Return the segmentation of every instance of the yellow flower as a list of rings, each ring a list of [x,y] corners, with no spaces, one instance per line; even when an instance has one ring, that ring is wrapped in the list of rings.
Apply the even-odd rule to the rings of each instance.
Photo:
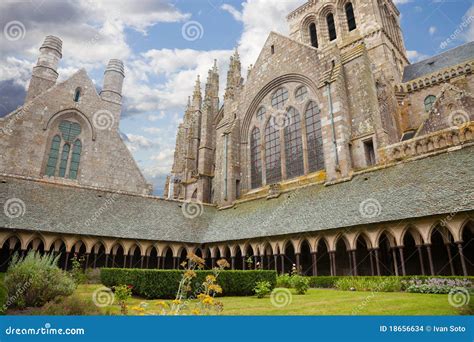
[[[202,303],[206,305],[212,305],[214,302],[213,298],[209,296],[203,300]]]
[[[184,274],[185,278],[191,279],[196,277],[196,272],[192,270],[187,270]]]
[[[166,302],[162,301],[160,301],[156,302],[156,304],[157,306],[168,307],[168,304]]]
[[[220,285],[214,284],[212,284],[208,286],[209,291],[212,291],[216,293],[222,293],[222,289]]]
[[[226,261],[228,260],[223,259],[221,259],[217,261],[217,265],[221,268],[223,269],[224,268],[229,268],[230,266],[230,264]]]
[[[206,278],[206,282],[207,282],[211,283],[216,281],[216,277],[213,275],[207,275]]]
[[[176,299],[172,301],[173,304],[178,305],[182,303],[181,300]]]
[[[190,312],[194,315],[199,315],[200,314],[200,310],[198,309],[194,309]]]

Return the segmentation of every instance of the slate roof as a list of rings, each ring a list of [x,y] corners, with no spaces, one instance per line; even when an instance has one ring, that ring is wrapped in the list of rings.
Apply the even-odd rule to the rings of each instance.
[[[350,181],[329,186],[313,185],[290,192],[272,200],[261,199],[238,204],[230,209],[220,210],[205,205],[202,215],[193,219],[186,218],[182,213],[181,203],[149,197],[107,193],[102,191],[77,188],[7,177],[0,177],[0,195],[1,205],[9,198],[19,198],[25,202],[26,211],[22,217],[10,219],[0,213],[0,227],[26,229],[37,229],[43,231],[124,238],[203,243],[243,239],[308,232],[389,221],[395,221],[433,215],[474,210],[474,146],[358,175]],[[361,215],[361,208],[365,208],[367,215]],[[86,224],[92,216],[96,219]]]
[[[469,60],[474,59],[474,42],[471,42],[450,50],[438,55],[422,61],[409,65],[405,67],[402,82],[407,82],[420,77],[430,74],[447,67],[456,65]]]

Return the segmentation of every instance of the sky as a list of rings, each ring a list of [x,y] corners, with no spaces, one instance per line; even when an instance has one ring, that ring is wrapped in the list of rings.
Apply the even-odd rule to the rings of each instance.
[[[288,34],[286,15],[307,0],[174,0],[85,0],[81,1],[37,0],[23,1],[1,0],[0,8],[0,118],[22,104],[32,68],[36,62],[39,47],[47,34],[59,36],[63,41],[63,56],[59,68],[59,81],[67,79],[79,69],[84,67],[100,92],[104,69],[109,59],[118,58],[124,60],[126,75],[123,91],[123,106],[120,128],[121,134],[147,180],[154,185],[154,194],[161,195],[166,177],[172,166],[176,131],[198,74],[203,81],[216,58],[220,73],[220,89],[223,96],[229,59],[234,49],[238,48],[242,62],[242,72],[244,76],[249,65],[254,63],[270,31]],[[474,0],[394,0],[401,13],[401,22],[409,59],[416,62],[468,42],[474,40]]]

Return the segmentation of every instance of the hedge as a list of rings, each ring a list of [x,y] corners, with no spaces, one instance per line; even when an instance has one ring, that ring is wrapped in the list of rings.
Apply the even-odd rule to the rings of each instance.
[[[3,273],[1,274],[0,275],[0,315],[4,315],[6,310],[6,304],[8,299],[8,295],[6,287],[4,285],[4,273]]]
[[[401,289],[402,287],[402,280],[408,281],[406,280],[417,279],[424,280],[432,278],[455,279],[467,279],[474,283],[474,276],[444,276],[438,275],[440,276],[355,276],[310,276],[310,287],[315,288],[336,288],[336,285],[339,281],[339,284],[345,283],[344,290],[346,286],[352,287],[356,287],[355,284],[367,283],[371,283],[375,285],[386,283],[388,287],[396,288],[395,283],[398,282]],[[354,284],[350,285],[352,281]]]
[[[165,298],[174,298],[177,292],[179,283],[182,278],[183,270],[135,269],[101,268],[101,281],[104,286],[111,287],[121,285],[133,285],[133,294],[150,299]],[[276,277],[277,275],[275,271],[251,270],[246,271],[234,270],[220,271],[216,282],[222,287],[224,296],[247,296],[255,294],[253,290],[257,282],[262,281],[268,281],[273,289],[276,284]],[[200,271],[196,271],[197,276],[193,280],[193,287],[192,291],[196,291],[202,283],[207,275],[214,273],[211,271]]]

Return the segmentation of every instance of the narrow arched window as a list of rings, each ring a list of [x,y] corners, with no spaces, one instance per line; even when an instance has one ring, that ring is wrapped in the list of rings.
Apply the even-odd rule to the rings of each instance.
[[[327,23],[329,36],[329,40],[332,41],[336,39],[337,37],[335,24],[334,19],[334,17],[332,13],[329,13],[327,16]]]
[[[316,48],[318,48],[318,42],[317,31],[315,23],[311,23],[309,26],[309,33],[310,37],[311,45],[312,46]]]
[[[288,115],[288,124],[285,128],[284,134],[285,140],[285,146],[286,166],[287,178],[290,179],[304,174],[303,149],[301,127],[301,120],[299,112],[294,107],[290,107],[287,113]]]
[[[252,130],[250,146],[251,151],[251,187],[254,189],[262,186],[262,164],[260,150],[261,150],[260,135],[260,131],[257,127]]]
[[[351,2],[350,2],[345,5],[345,9],[348,27],[348,30],[351,31],[355,29],[356,29],[356,23],[353,6]]]
[[[273,120],[269,120],[265,129],[265,143],[266,183],[268,184],[275,183],[281,181],[282,174],[281,171],[281,167],[280,132],[275,127]]]
[[[432,109],[433,105],[436,100],[436,96],[432,95],[430,95],[426,97],[424,101],[425,111],[428,112]]]
[[[60,164],[59,169],[59,177],[65,177],[68,161],[69,158],[70,146],[69,144],[64,144],[61,156]]]
[[[75,90],[74,97],[74,102],[79,102],[81,94],[81,90],[82,89],[78,88]]]
[[[305,112],[306,134],[307,142],[308,158],[308,162],[309,172],[313,172],[318,171],[324,169],[324,164],[323,141],[322,136],[321,121],[320,110],[317,104],[313,101],[309,102]]]
[[[78,173],[80,160],[82,149],[82,145],[80,140],[76,140],[74,143],[72,153],[70,167],[69,174],[69,178],[72,179],[77,179],[77,175]]]
[[[46,175],[49,176],[55,176],[55,173],[59,154],[61,139],[59,135],[57,135],[52,139],[46,170]]]

